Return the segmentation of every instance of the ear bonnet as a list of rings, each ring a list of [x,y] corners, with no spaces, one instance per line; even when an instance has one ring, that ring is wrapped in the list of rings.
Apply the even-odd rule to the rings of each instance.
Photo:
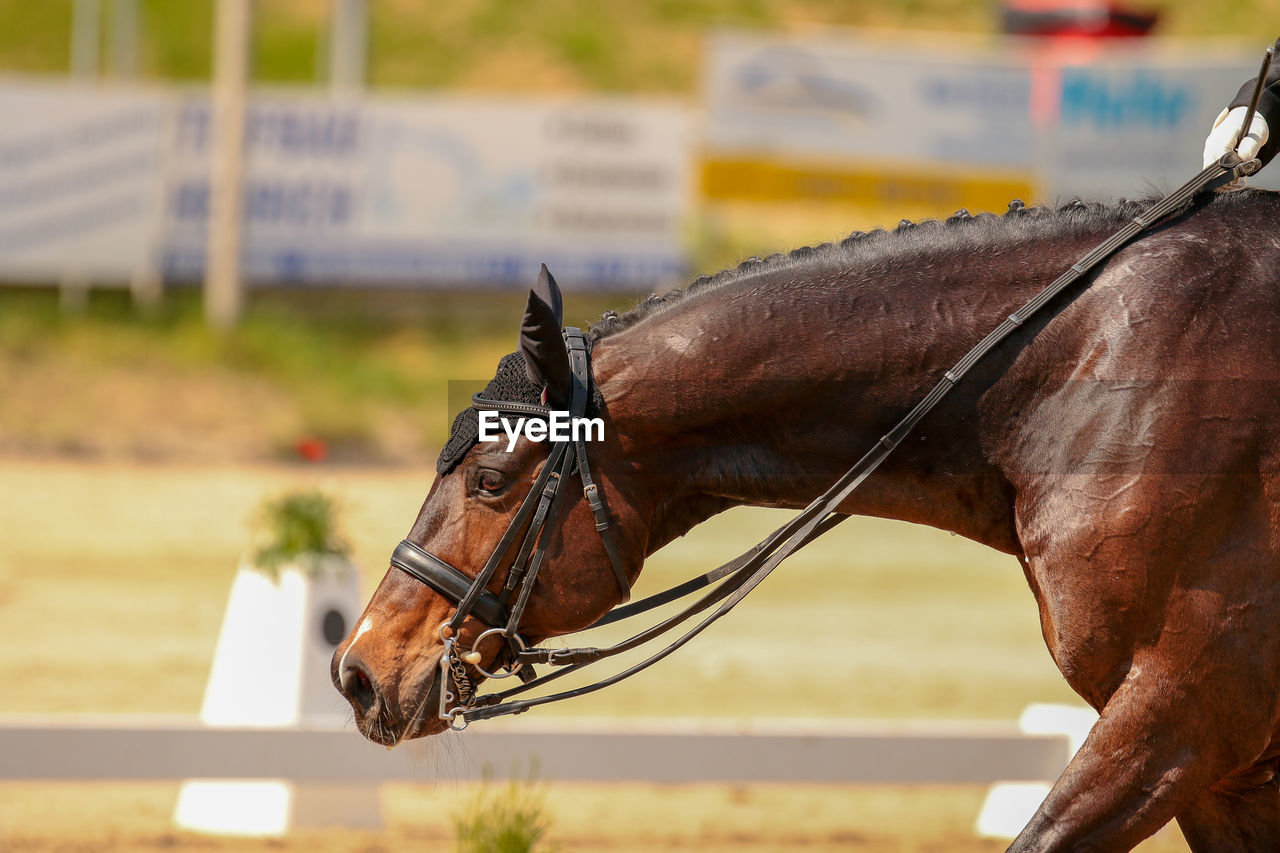
[[[485,399],[520,402],[538,405],[541,401],[541,389],[534,386],[527,375],[525,360],[520,352],[508,354],[501,359],[495,376],[488,384],[480,396]],[[442,476],[450,472],[479,439],[478,410],[468,405],[453,421],[450,437],[442,450],[437,462],[437,473]]]

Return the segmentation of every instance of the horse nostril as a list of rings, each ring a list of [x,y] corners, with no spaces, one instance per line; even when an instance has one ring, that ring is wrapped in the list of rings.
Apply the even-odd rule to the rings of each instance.
[[[345,664],[340,675],[340,683],[343,694],[363,712],[368,713],[374,706],[377,696],[373,681],[363,666],[360,661],[350,661]]]

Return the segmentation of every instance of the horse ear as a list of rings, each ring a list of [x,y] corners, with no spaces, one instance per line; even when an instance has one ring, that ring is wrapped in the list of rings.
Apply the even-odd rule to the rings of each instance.
[[[563,408],[568,405],[571,385],[571,368],[562,335],[563,311],[560,290],[544,263],[541,268],[537,284],[530,290],[520,332],[520,350],[524,359],[527,376],[535,386],[546,389],[547,402],[555,408]]]

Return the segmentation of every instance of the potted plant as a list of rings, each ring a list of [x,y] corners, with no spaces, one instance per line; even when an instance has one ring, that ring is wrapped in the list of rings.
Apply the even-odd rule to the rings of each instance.
[[[282,570],[292,568],[312,577],[331,572],[343,572],[353,569],[349,557],[350,547],[338,531],[338,503],[333,497],[317,489],[310,489],[284,493],[263,501],[256,518],[257,540],[249,555],[249,565],[277,580]]]

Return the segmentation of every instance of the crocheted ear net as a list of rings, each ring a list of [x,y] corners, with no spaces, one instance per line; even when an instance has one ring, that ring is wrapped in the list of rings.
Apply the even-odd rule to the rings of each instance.
[[[524,357],[517,351],[506,356],[500,360],[496,374],[480,395],[486,399],[537,404],[541,402],[542,389],[535,387],[526,374]],[[437,473],[442,476],[450,472],[479,439],[478,410],[471,405],[457,415],[452,425],[450,438],[442,450],[437,462]]]

